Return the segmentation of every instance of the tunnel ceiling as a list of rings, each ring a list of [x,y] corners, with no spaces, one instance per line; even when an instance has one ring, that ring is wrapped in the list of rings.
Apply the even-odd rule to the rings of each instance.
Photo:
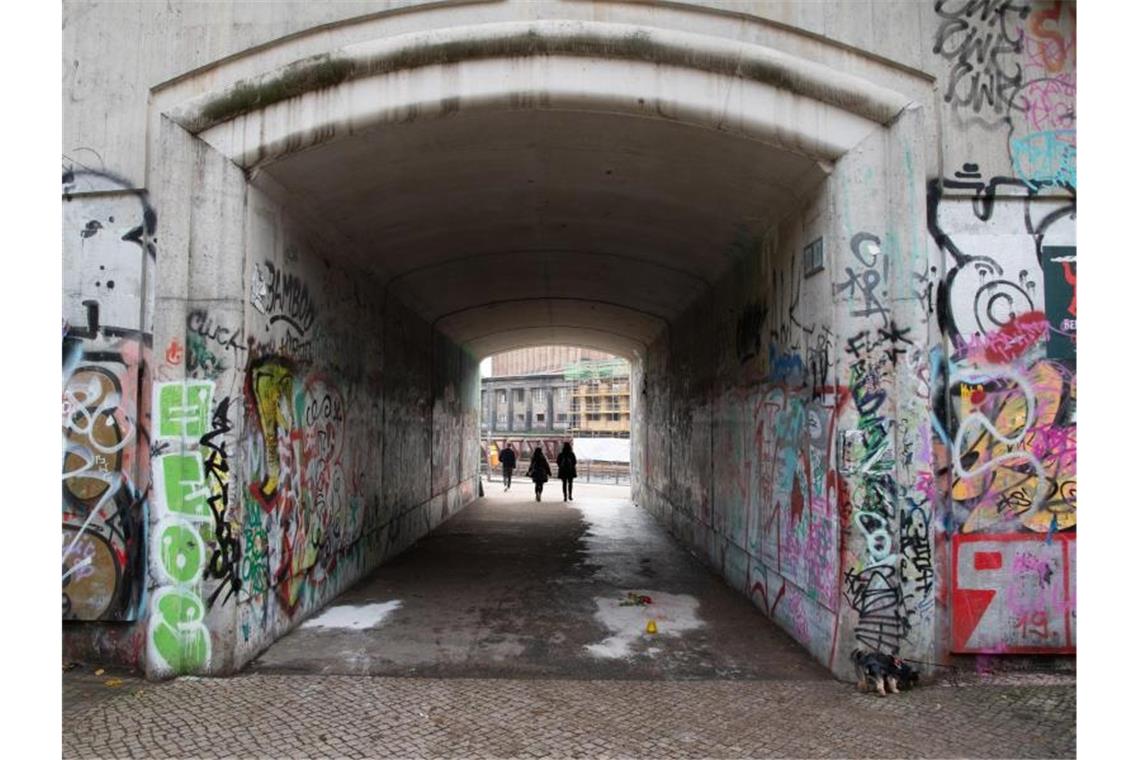
[[[725,270],[732,260],[734,241],[767,228],[803,202],[825,174],[814,160],[723,132],[662,119],[592,112],[533,110],[456,112],[445,118],[388,125],[287,156],[258,168],[286,190],[291,204],[349,243],[338,252],[340,263],[374,272],[398,296],[451,338],[481,357],[522,345],[561,343],[591,346],[626,355],[638,354]]]

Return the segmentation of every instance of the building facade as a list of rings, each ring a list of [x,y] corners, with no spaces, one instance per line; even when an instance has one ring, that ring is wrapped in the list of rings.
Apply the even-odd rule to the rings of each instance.
[[[552,434],[561,434],[570,438],[592,436],[630,437],[629,363],[613,356],[591,361],[579,361],[561,366],[559,372],[541,372],[529,374],[487,377],[482,380],[481,403],[481,430],[493,436],[505,434],[546,436]]]
[[[574,346],[550,345],[548,346],[534,346],[501,353],[492,357],[491,376],[524,375],[547,372],[557,372],[570,365],[585,361],[606,360],[615,359],[613,355],[597,350]]]

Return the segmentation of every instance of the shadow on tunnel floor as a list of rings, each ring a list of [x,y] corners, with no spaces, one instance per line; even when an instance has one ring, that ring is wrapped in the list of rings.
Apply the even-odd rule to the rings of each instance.
[[[523,480],[504,493],[500,485],[484,483],[486,494],[395,558],[390,559],[250,663],[246,672],[342,674],[452,678],[541,678],[665,680],[724,679],[832,680],[829,672],[747,600],[699,562],[644,511],[630,501],[628,487],[575,485],[573,502],[563,502],[557,480],[547,485],[542,502],[536,502],[532,485]],[[657,633],[645,630],[652,620]]]

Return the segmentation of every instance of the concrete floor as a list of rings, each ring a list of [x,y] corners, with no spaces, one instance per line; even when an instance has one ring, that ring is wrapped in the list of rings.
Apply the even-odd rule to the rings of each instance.
[[[574,502],[562,502],[558,481],[548,484],[543,503],[535,503],[532,484],[522,480],[508,493],[489,483],[486,498],[480,499],[336,599],[330,606],[266,650],[249,667],[255,672],[477,678],[831,680],[830,674],[741,595],[732,590],[678,545],[648,514],[631,503],[627,487],[577,485]],[[652,597],[648,605],[621,605],[629,592]],[[650,618],[658,625],[656,636],[644,632]]]

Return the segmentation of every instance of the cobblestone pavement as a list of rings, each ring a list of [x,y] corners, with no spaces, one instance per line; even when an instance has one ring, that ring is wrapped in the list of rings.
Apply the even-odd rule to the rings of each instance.
[[[63,757],[620,757],[1075,757],[1075,677],[1033,676],[937,683],[886,698],[856,692],[850,685],[823,681],[738,680],[732,681],[602,681],[499,679],[440,679],[343,676],[249,674],[225,679],[184,678],[127,691],[65,710]]]

